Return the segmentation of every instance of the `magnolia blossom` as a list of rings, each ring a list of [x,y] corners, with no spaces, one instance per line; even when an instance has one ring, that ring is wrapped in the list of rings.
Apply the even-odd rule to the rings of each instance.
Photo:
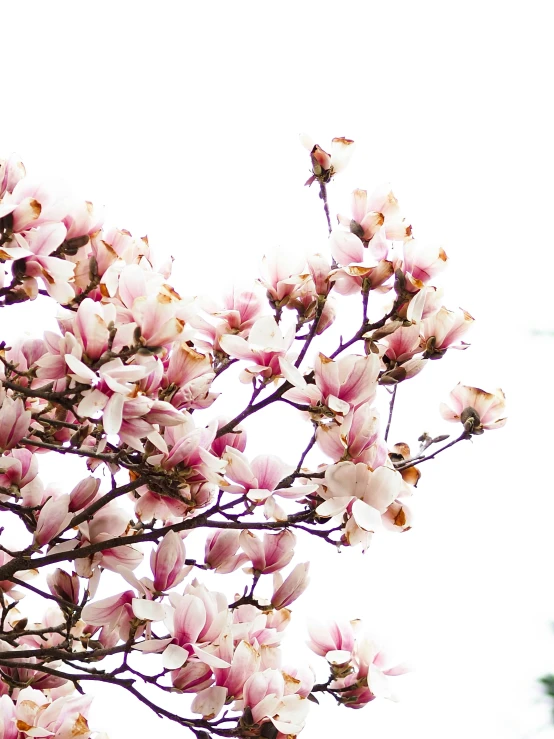
[[[19,398],[15,400],[4,393],[0,383],[0,451],[5,451],[11,449],[16,446],[21,439],[27,434],[31,418],[31,412],[25,409],[23,401]]]
[[[297,252],[293,253],[277,250],[269,256],[264,257],[262,263],[264,277],[260,279],[260,283],[265,287],[272,301],[279,306],[285,305],[289,302],[290,297],[307,278],[307,275],[303,273],[306,262],[305,256]]]
[[[308,134],[305,133],[300,136],[302,146],[310,153],[313,171],[313,176],[305,183],[310,186],[316,179],[326,183],[336,174],[343,170],[348,164],[355,148],[354,141],[343,137],[336,137],[331,140],[331,152],[330,154],[323,150]]]
[[[403,664],[391,665],[388,656],[380,650],[372,639],[366,636],[359,640],[355,646],[352,670],[345,676],[333,681],[331,685],[340,691],[339,699],[346,707],[358,709],[377,698],[393,698],[393,694],[389,685],[388,677],[399,676],[409,671],[408,666]]]
[[[490,393],[480,389],[463,385],[459,383],[450,394],[452,407],[441,402],[440,411],[444,419],[451,421],[461,421],[472,434],[481,434],[485,430],[500,428],[506,424],[507,418],[502,415],[505,411],[505,396],[502,390],[498,389]]]
[[[27,506],[39,505],[43,498],[44,484],[38,476],[38,461],[36,456],[26,448],[16,448],[0,457],[0,487],[4,487],[19,491],[22,503]]]
[[[249,463],[244,454],[237,449],[228,447],[223,457],[227,463],[226,476],[237,485],[226,485],[226,492],[246,495],[252,502],[261,503],[273,495],[291,499],[298,499],[315,490],[318,487],[295,486],[277,487],[280,481],[293,472],[294,468],[286,464],[275,455],[259,455]]]
[[[403,253],[404,251],[404,269],[415,282],[416,287],[420,287],[445,269],[447,260],[447,256],[444,250],[440,247],[432,245],[424,245],[412,238],[404,242]]]
[[[345,226],[371,246],[372,241],[376,235],[383,231],[388,240],[405,240],[411,236],[411,226],[402,215],[397,200],[388,184],[383,184],[369,196],[366,190],[358,189],[352,193],[352,218],[338,214],[338,219],[341,225]]]
[[[379,370],[379,358],[373,354],[365,356],[348,355],[337,360],[333,360],[320,353],[314,362],[315,385],[307,383],[298,370],[285,360],[281,360],[281,366],[286,379],[295,387],[283,393],[283,397],[298,403],[307,403],[311,406],[325,405],[335,414],[344,415],[364,403],[371,402],[375,395]]]
[[[319,494],[326,499],[315,509],[320,516],[331,517],[347,513],[349,518],[346,530],[346,541],[352,545],[359,543],[368,544],[366,533],[373,533],[381,527],[381,517],[396,498],[403,483],[400,474],[389,467],[382,466],[374,471],[363,463],[341,462],[330,466],[325,470],[324,488]]]
[[[185,547],[182,539],[176,532],[170,531],[163,538],[157,549],[152,551],[150,559],[150,565],[154,575],[153,586],[156,591],[164,591],[179,584],[187,574],[187,570],[184,566],[185,556]]]
[[[50,702],[43,693],[28,686],[19,692],[15,708],[15,724],[17,728],[24,736],[37,737],[51,736],[55,739],[63,739],[67,737],[73,737],[87,739],[92,735],[86,719],[93,696],[79,695],[68,697],[62,697]]]
[[[280,358],[285,357],[294,339],[294,327],[290,328],[284,336],[274,318],[270,316],[266,316],[257,320],[250,330],[248,340],[236,335],[226,335],[221,338],[220,343],[223,350],[231,357],[255,362],[242,371],[240,378],[241,382],[248,383],[256,376],[260,375],[267,380],[281,375]]]
[[[248,560],[248,555],[243,553],[237,554],[242,533],[236,530],[217,530],[207,535],[205,546],[205,564],[210,568],[221,574],[225,574],[234,571]]]
[[[340,651],[345,653],[345,661],[348,661],[354,648],[355,638],[354,626],[356,622],[338,621],[330,621],[323,623],[312,620],[308,626],[310,638],[308,645],[316,654],[325,657],[328,653]]]
[[[274,578],[273,593],[271,603],[275,608],[280,609],[289,605],[301,595],[307,588],[309,581],[308,575],[309,563],[303,563],[296,566],[284,581],[282,575],[278,572],[274,574]]]
[[[294,554],[295,536],[291,531],[287,530],[274,534],[264,534],[262,541],[252,532],[246,530],[240,533],[240,545],[252,563],[252,570],[264,575],[276,572],[286,566],[291,560]]]
[[[342,461],[363,462],[374,469],[384,464],[388,454],[386,445],[379,435],[379,413],[367,403],[357,407],[354,411],[347,414],[340,425],[332,424],[319,425],[316,432],[316,440],[322,451],[337,462]]]
[[[433,359],[443,354],[448,347],[464,349],[468,346],[462,342],[459,346],[453,346],[469,329],[474,320],[472,316],[464,310],[450,311],[443,307],[439,311],[424,320],[421,327],[422,339],[426,349],[426,355]]]
[[[243,696],[243,705],[251,708],[252,718],[256,724],[260,724],[269,719],[278,731],[288,736],[295,735],[301,731],[304,725],[309,706],[308,702],[301,696],[296,694],[286,695],[285,675],[281,671],[274,669],[268,669],[250,676],[244,685]]]

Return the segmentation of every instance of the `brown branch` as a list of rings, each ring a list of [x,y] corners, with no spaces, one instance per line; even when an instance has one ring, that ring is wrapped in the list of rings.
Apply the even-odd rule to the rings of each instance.
[[[434,458],[440,453],[453,446],[462,440],[471,439],[471,433],[465,429],[460,436],[450,442],[429,455],[425,456],[414,457],[406,460],[395,466],[395,470],[401,471],[422,463]]]

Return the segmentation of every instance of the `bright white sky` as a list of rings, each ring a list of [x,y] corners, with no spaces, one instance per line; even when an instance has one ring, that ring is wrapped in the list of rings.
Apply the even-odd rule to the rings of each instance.
[[[298,640],[303,640],[303,619],[310,610],[363,619],[419,668],[405,683],[401,704],[382,703],[357,712],[326,705],[313,709],[303,737],[339,736],[422,737],[429,739],[525,739],[554,737],[535,679],[554,667],[554,597],[551,585],[553,486],[540,461],[550,453],[553,395],[549,385],[554,349],[551,301],[553,166],[551,90],[552,44],[546,2],[348,2],[213,3],[75,2],[1,2],[3,75],[1,85],[0,154],[19,153],[32,176],[61,178],[80,195],[106,208],[107,221],[142,235],[176,257],[174,283],[181,294],[214,293],[233,276],[255,276],[260,255],[275,248],[322,249],[327,231],[316,191],[303,188],[309,163],[297,139],[306,130],[324,146],[335,135],[358,141],[357,159],[329,193],[333,213],[355,186],[370,189],[388,179],[420,238],[443,244],[452,262],[445,279],[447,307],[462,306],[477,318],[469,352],[450,354],[400,390],[391,439],[413,442],[419,433],[450,431],[438,418],[437,405],[458,381],[490,389],[502,385],[509,399],[510,425],[424,465],[418,493],[418,521],[411,533],[375,541],[369,553],[304,550],[312,559],[313,585],[294,610]],[[161,728],[157,719],[112,690],[101,693],[94,714],[97,726],[105,725],[113,739],[148,736]],[[17,331],[37,331],[36,306],[26,307]],[[163,723],[164,737],[182,737],[180,729]]]

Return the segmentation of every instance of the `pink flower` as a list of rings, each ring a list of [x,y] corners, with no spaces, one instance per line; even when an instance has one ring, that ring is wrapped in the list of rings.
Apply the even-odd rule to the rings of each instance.
[[[462,309],[450,311],[443,306],[440,310],[427,318],[423,321],[421,330],[423,343],[425,344],[425,352],[424,356],[434,359],[443,355],[448,347],[465,349],[468,345],[463,342],[458,346],[452,346],[457,340],[467,332],[474,320],[472,316]]]
[[[69,495],[70,495],[69,511],[74,513],[83,509],[93,502],[96,497],[100,484],[100,479],[90,476],[80,481],[72,490]]]
[[[156,591],[161,592],[169,589],[179,584],[183,580],[188,571],[184,568],[185,556],[185,546],[182,539],[176,532],[170,531],[163,538],[161,542],[156,549],[152,551],[150,559],[150,564],[154,577],[154,587]]]
[[[205,564],[210,568],[221,574],[225,574],[234,571],[248,560],[247,554],[236,554],[239,547],[239,537],[241,532],[234,530],[228,530],[220,529],[208,534],[205,545]]]
[[[18,488],[21,494],[21,502],[26,506],[40,505],[44,488],[42,481],[38,476],[39,471],[37,457],[32,452],[25,448],[13,449],[2,457],[0,463],[0,486]]]
[[[279,609],[286,607],[297,599],[306,589],[309,583],[308,573],[309,567],[309,563],[301,563],[296,566],[284,581],[280,573],[274,573],[274,590],[271,602],[274,608]]]
[[[422,246],[419,242],[412,238],[404,242],[404,269],[417,282],[419,287],[443,271],[446,266],[447,256],[442,248],[429,245]]]
[[[268,719],[282,735],[294,736],[300,732],[304,726],[309,706],[308,701],[300,695],[295,693],[288,693],[285,681],[286,677],[279,669],[267,669],[251,676],[244,685],[243,698],[244,705],[250,708],[253,721],[257,724],[262,724]],[[288,682],[293,682],[290,678]]]
[[[88,624],[107,627],[110,631],[120,627],[121,623],[133,619],[131,603],[135,597],[134,591],[128,590],[123,593],[109,597],[93,603],[87,603],[83,609],[81,616],[84,621]]]
[[[260,375],[265,379],[270,379],[281,375],[279,359],[284,356],[289,349],[294,339],[295,330],[292,325],[284,337],[273,316],[265,316],[257,320],[252,327],[249,334],[248,340],[236,335],[224,335],[220,340],[221,347],[229,356],[239,359],[256,362],[242,371],[240,375],[240,381],[244,383],[250,383],[254,377]]]
[[[70,500],[69,495],[63,495],[57,498],[50,497],[41,510],[38,516],[36,530],[34,536],[34,543],[38,548],[49,542],[65,529],[71,520],[72,516],[68,509]]]
[[[331,155],[324,151],[308,134],[302,134],[300,138],[302,146],[310,153],[313,175],[305,184],[310,186],[316,179],[322,182],[329,182],[334,175],[345,169],[349,162],[355,147],[354,141],[341,137],[333,138],[331,142]]]
[[[399,472],[383,465],[374,471],[364,463],[340,462],[338,464],[329,466],[325,472],[324,487],[319,494],[326,500],[315,509],[319,515],[325,517],[337,516],[347,512],[349,517],[345,531],[346,540],[351,546],[362,542],[366,547],[370,538],[365,535],[381,528],[381,517],[399,494],[403,482]]]
[[[385,337],[383,341],[386,345],[385,356],[392,361],[400,364],[410,359],[421,350],[420,327],[416,324],[412,324],[411,326],[398,328],[391,334]]]
[[[0,401],[4,395],[2,404],[0,408],[0,452],[6,451],[16,446],[27,433],[31,419],[31,411],[25,410],[25,405],[21,398],[14,399],[4,393],[0,382]]]
[[[481,434],[486,430],[500,428],[506,424],[508,418],[501,416],[505,411],[505,396],[502,390],[498,389],[491,393],[478,388],[466,386],[459,383],[450,394],[452,408],[441,402],[440,410],[442,417],[449,421],[461,421],[467,430],[473,434]]]
[[[267,574],[277,572],[287,565],[293,557],[296,538],[292,531],[285,530],[276,534],[265,533],[262,540],[249,530],[243,530],[240,535],[240,544],[252,563],[252,568],[256,573]]]
[[[214,680],[212,669],[206,664],[193,657],[188,660],[182,667],[171,672],[171,679],[174,687],[183,692],[198,692],[209,686]]]
[[[323,452],[337,462],[346,460],[356,462],[363,462],[375,469],[383,465],[387,458],[387,450],[386,445],[379,437],[379,416],[377,411],[368,404],[363,404],[345,416],[341,425],[331,424],[319,425],[316,434],[317,443]]]
[[[352,622],[344,621],[328,621],[323,623],[312,621],[308,625],[310,640],[307,645],[317,654],[324,657],[330,652],[337,651],[343,651],[350,654],[354,650],[355,636]]]
[[[228,446],[223,459],[227,461],[226,477],[239,484],[226,486],[226,492],[246,495],[252,501],[258,503],[265,501],[273,494],[286,498],[299,499],[316,489],[310,486],[284,487],[277,488],[278,483],[295,469],[291,466],[287,465],[275,455],[259,455],[251,462],[237,449]]]
[[[184,596],[173,593],[169,596],[173,609],[166,622],[174,641],[165,649],[163,660],[165,668],[173,670],[182,667],[193,654],[199,659],[213,668],[229,667],[230,661],[204,649],[204,645],[209,645],[219,638],[227,624],[230,614],[225,596],[221,593],[210,591],[195,580],[186,587]]]
[[[77,311],[74,325],[75,329],[75,335],[80,341],[87,356],[93,360],[97,359],[107,350],[110,333],[109,325],[116,323],[116,310],[114,304],[103,304],[86,297],[79,306]]]
[[[214,439],[211,446],[211,450],[217,457],[222,457],[225,451],[227,446],[233,447],[243,453],[246,447],[247,431],[239,425],[235,427],[236,431],[230,432]],[[227,424],[231,419],[230,417],[220,417],[217,421],[218,430]]]
[[[370,403],[375,396],[380,365],[377,355],[371,354],[367,356],[349,355],[337,360],[333,360],[320,353],[314,363],[315,385],[306,383],[301,374],[285,360],[280,361],[285,378],[296,387],[285,392],[283,397],[298,403],[307,403],[313,406],[324,404],[336,414],[344,415],[364,403]]]
[[[179,298],[175,293],[164,290],[155,295],[141,296],[133,300],[132,311],[133,317],[141,331],[141,344],[154,347],[167,345],[179,338],[184,339],[188,338],[187,334],[183,335],[185,321],[178,315],[181,307]]]
[[[250,676],[257,672],[260,664],[260,655],[258,650],[244,639],[235,648],[231,634],[227,633],[220,640],[218,652],[219,657],[227,663],[229,667],[214,669],[216,684],[227,689],[227,697],[241,698],[244,684]]]
[[[79,695],[75,696],[62,696],[50,703],[44,694],[30,687],[23,689],[18,696],[15,712],[16,726],[24,735],[32,737],[46,737],[51,736],[55,739],[64,739],[71,737],[77,739],[88,739],[91,734],[86,718],[92,700],[92,696]]]
[[[405,664],[389,665],[389,661],[386,655],[380,651],[372,640],[366,637],[356,644],[354,655],[353,671],[345,677],[333,681],[330,686],[333,689],[340,689],[340,701],[347,707],[356,709],[364,706],[376,698],[380,697],[387,698],[393,698],[388,682],[388,677],[405,674],[409,669]],[[342,690],[347,687],[352,689]]]
[[[377,293],[390,291],[391,287],[385,284],[394,273],[393,262],[383,259],[376,264],[367,265],[354,263],[332,271],[329,276],[329,280],[333,283],[334,291],[339,294],[345,296],[359,293],[362,287],[363,282],[366,281],[369,285],[370,290],[376,291]]]
[[[71,603],[78,604],[79,600],[79,579],[76,574],[70,575],[58,567],[54,572],[47,575],[47,584],[51,593],[56,596]]]
[[[357,234],[364,242],[369,243],[381,229],[384,229],[386,238],[392,240],[404,240],[411,235],[411,226],[402,215],[397,200],[388,184],[383,184],[368,197],[367,191],[358,189],[352,193],[352,217],[339,215],[338,219],[341,225],[348,227],[352,232]]]
[[[13,154],[6,160],[0,159],[0,198],[4,196],[6,193],[11,194],[17,184],[25,175],[25,167],[15,154]]]
[[[8,695],[5,694],[0,696],[0,739],[18,739],[19,735],[19,731],[16,722],[16,715],[15,706],[12,700]]]

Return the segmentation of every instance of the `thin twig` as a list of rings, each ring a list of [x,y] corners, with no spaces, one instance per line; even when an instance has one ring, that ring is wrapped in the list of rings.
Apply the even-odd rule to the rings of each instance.
[[[391,424],[394,407],[396,396],[397,389],[398,385],[394,385],[392,392],[389,407],[389,411],[388,420],[384,437],[384,441],[388,441],[388,437]]]

